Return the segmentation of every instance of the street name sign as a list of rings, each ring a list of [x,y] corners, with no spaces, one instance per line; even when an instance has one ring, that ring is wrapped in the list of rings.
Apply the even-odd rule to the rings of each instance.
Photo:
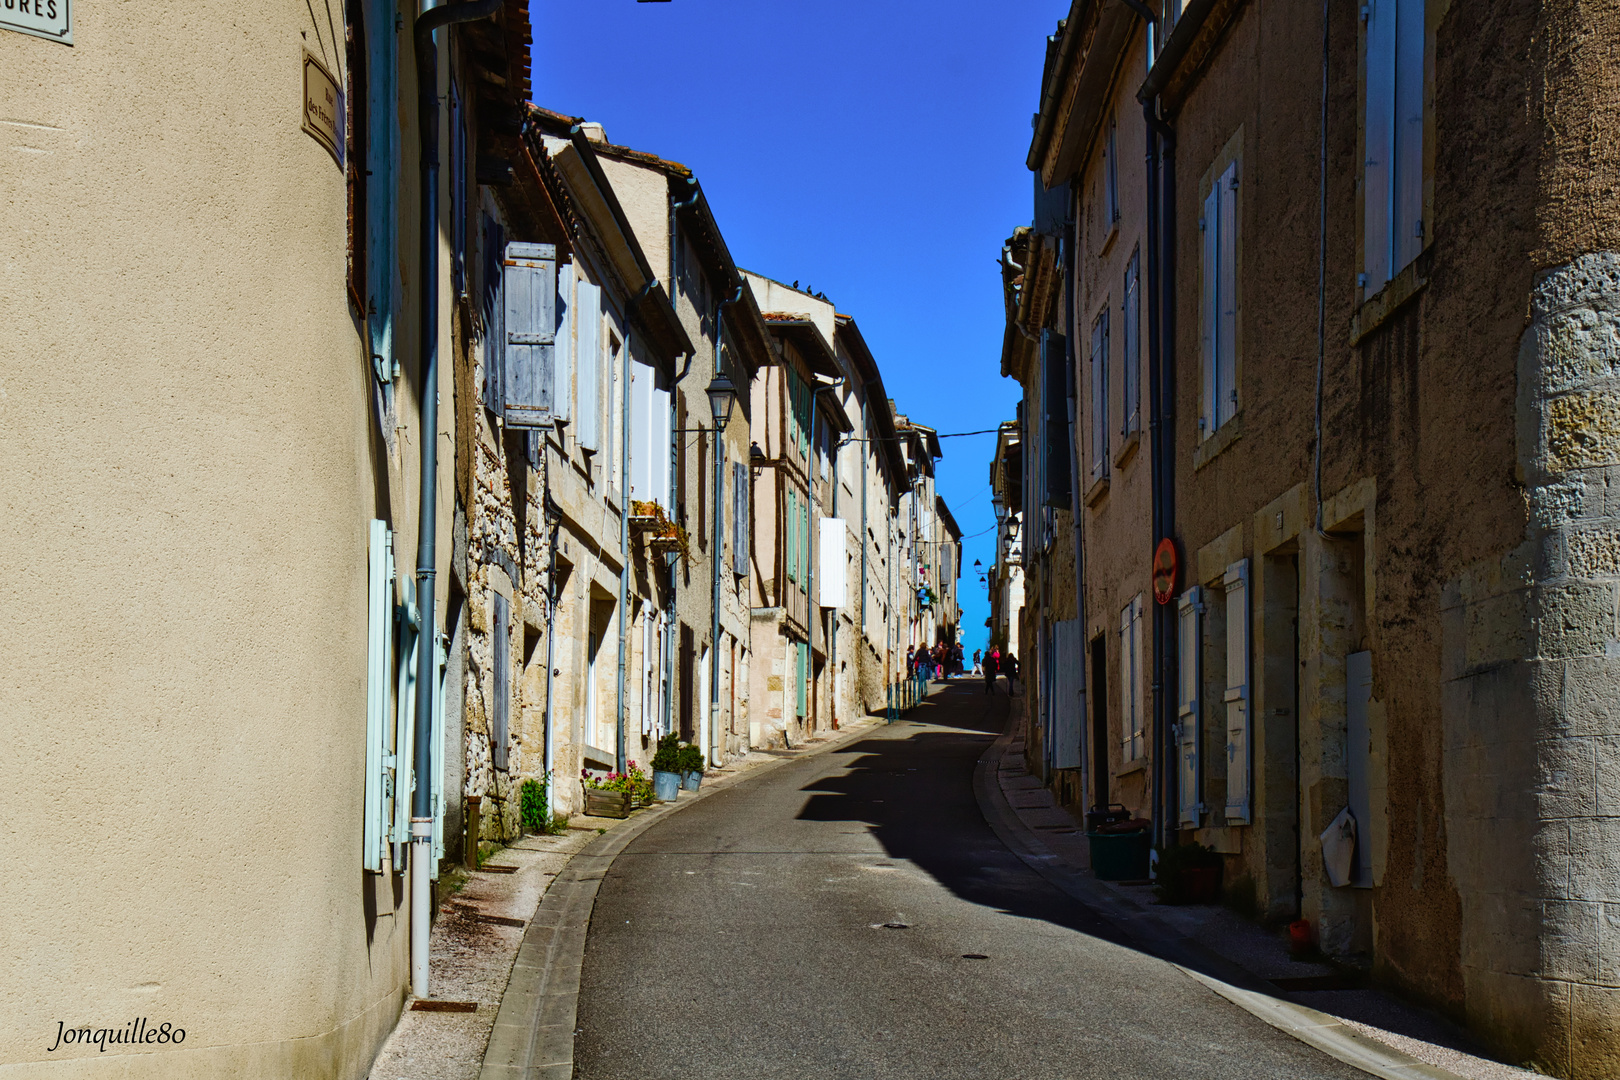
[[[0,6],[0,29],[7,29],[71,45],[73,41],[70,0],[5,0]]]
[[[344,97],[337,81],[317,57],[305,50],[303,54],[303,129],[329,152],[341,169],[344,165],[345,139],[345,106]]]

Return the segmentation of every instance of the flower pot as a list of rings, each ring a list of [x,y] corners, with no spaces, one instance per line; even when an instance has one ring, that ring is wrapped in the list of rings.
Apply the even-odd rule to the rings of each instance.
[[[617,818],[627,818],[629,814],[631,797],[629,792],[591,788],[587,788],[585,813],[590,816]]]
[[[698,770],[692,770],[681,774],[680,785],[682,789],[693,791],[698,791],[702,779],[703,773]]]
[[[671,802],[676,800],[682,777],[678,773],[655,770],[653,774],[653,779],[655,798],[661,802]]]

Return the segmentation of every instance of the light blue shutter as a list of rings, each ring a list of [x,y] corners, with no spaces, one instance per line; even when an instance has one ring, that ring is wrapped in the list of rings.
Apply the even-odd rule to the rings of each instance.
[[[1091,353],[1092,395],[1092,477],[1094,481],[1108,474],[1108,382],[1109,340],[1108,313],[1106,309],[1097,317],[1092,329]]]
[[[1219,271],[1219,250],[1220,186],[1218,180],[1205,199],[1200,227],[1202,233],[1201,336],[1203,359],[1204,410],[1201,418],[1202,438],[1211,437],[1219,423],[1218,389]]]
[[[372,520],[369,531],[368,614],[368,661],[365,782],[363,830],[363,868],[378,873],[382,868],[382,854],[386,844],[388,769],[387,738],[393,628],[393,582],[394,574],[391,533],[384,521]]]
[[[1203,600],[1202,590],[1195,585],[1182,594],[1178,602],[1179,692],[1177,728],[1178,760],[1179,825],[1197,828],[1201,822],[1200,762],[1201,694],[1202,677],[1201,660]]]
[[[393,809],[392,835],[394,866],[404,866],[404,846],[410,842],[411,799],[414,788],[414,725],[417,684],[416,644],[419,636],[420,618],[415,599],[414,581],[407,577],[403,582],[405,591],[404,602],[395,610],[399,625],[397,661],[397,679],[394,754]]]
[[[601,434],[601,288],[580,278],[576,285],[576,316],[577,424],[577,441],[582,450],[599,450]]]
[[[492,594],[494,610],[491,629],[492,673],[491,732],[491,761],[494,768],[504,771],[508,768],[509,716],[511,694],[510,673],[510,603],[504,595],[497,592]]]
[[[553,362],[553,387],[551,401],[553,419],[568,422],[572,415],[572,376],[574,349],[573,299],[575,274],[573,263],[567,262],[559,267],[556,303],[557,316]]]
[[[1083,728],[1083,705],[1081,669],[1081,625],[1078,619],[1055,622],[1055,638],[1052,662],[1053,686],[1051,763],[1055,769],[1075,769],[1080,767],[1080,741]]]
[[[796,490],[790,488],[787,493],[786,534],[786,573],[790,582],[796,582],[798,578],[798,543],[797,539],[798,519],[798,504]]]
[[[1248,824],[1251,819],[1252,785],[1252,749],[1251,724],[1249,562],[1245,559],[1228,566],[1224,577],[1227,639],[1227,678],[1224,698],[1227,716],[1227,794],[1225,811],[1227,822],[1234,824]]]
[[[795,643],[796,656],[797,688],[796,715],[801,718],[808,715],[808,686],[810,670],[809,657],[809,646],[804,643]]]
[[[734,573],[742,577],[748,573],[749,553],[749,471],[747,463],[739,462],[733,464],[734,482],[734,539],[733,543]]]
[[[504,359],[503,364],[505,420],[508,427],[535,428],[551,423],[556,320],[556,250],[554,245],[513,242],[506,244],[503,274],[504,315],[503,320]]]
[[[429,781],[431,789],[433,819],[431,877],[437,880],[440,860],[445,857],[444,830],[447,799],[444,772],[445,750],[445,685],[447,662],[447,647],[443,635],[435,633],[435,660],[434,671],[432,728],[430,740],[431,756]]]
[[[1223,424],[1235,415],[1238,409],[1236,375],[1236,281],[1238,270],[1236,250],[1239,228],[1237,209],[1238,184],[1237,163],[1233,161],[1222,174],[1219,185],[1220,201],[1218,275],[1219,288],[1217,317],[1219,321],[1217,340],[1218,369],[1216,375],[1219,399],[1217,412],[1218,424]]]
[[[1396,29],[1393,102],[1394,114],[1393,234],[1391,276],[1405,268],[1423,248],[1423,154],[1425,15],[1423,0],[1398,0],[1398,24]]]
[[[1377,292],[1392,277],[1393,227],[1392,186],[1395,166],[1396,64],[1398,21],[1397,0],[1368,0],[1363,9],[1366,13],[1366,55],[1364,114],[1364,246],[1367,295]]]

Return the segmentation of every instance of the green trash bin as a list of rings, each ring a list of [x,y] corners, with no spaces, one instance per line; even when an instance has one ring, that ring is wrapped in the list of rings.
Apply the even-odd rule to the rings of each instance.
[[[1088,832],[1092,870],[1098,879],[1107,881],[1138,880],[1147,879],[1149,871],[1150,833],[1145,830],[1125,833],[1108,833]]]

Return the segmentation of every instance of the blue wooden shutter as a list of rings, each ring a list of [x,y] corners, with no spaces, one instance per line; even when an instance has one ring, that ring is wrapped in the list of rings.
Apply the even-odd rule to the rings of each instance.
[[[511,693],[510,678],[510,603],[504,595],[497,592],[492,594],[494,610],[491,629],[492,673],[492,697],[490,713],[491,762],[494,768],[505,771],[508,766],[509,714]]]
[[[1227,720],[1227,794],[1225,812],[1228,823],[1247,824],[1251,821],[1252,784],[1252,753],[1251,720],[1249,562],[1245,559],[1228,566],[1224,577],[1227,641],[1227,671],[1225,701]]]
[[[1396,154],[1396,78],[1398,19],[1397,0],[1368,0],[1364,7],[1366,27],[1364,121],[1364,246],[1367,295],[1377,292],[1393,274],[1393,225],[1392,187]]]
[[[576,284],[575,328],[577,347],[575,358],[577,375],[577,441],[582,450],[599,450],[601,435],[601,288],[580,278]]]
[[[1219,282],[1217,351],[1218,367],[1216,375],[1218,391],[1217,427],[1231,419],[1238,410],[1236,374],[1237,343],[1236,338],[1236,289],[1238,268],[1236,251],[1239,229],[1237,209],[1238,183],[1237,162],[1232,162],[1222,174],[1218,187],[1220,198],[1218,277]]]
[[[430,739],[430,774],[428,781],[430,786],[433,814],[431,877],[436,880],[438,876],[439,862],[445,857],[444,826],[447,800],[444,772],[445,750],[445,683],[447,663],[447,647],[443,635],[435,633],[433,637],[435,646],[432,723]]]
[[[796,715],[801,718],[807,716],[808,710],[808,686],[810,670],[809,657],[809,646],[804,643],[795,643],[796,656],[797,688]]]
[[[733,464],[734,487],[733,538],[734,573],[739,576],[747,575],[749,558],[749,492],[748,487],[749,471],[747,463],[738,462]]]
[[[1122,416],[1122,438],[1140,429],[1140,394],[1141,372],[1140,337],[1140,249],[1133,252],[1125,274],[1124,301],[1122,307],[1123,327],[1122,376],[1123,399]]]
[[[1070,448],[1069,438],[1066,337],[1050,330],[1043,330],[1041,338],[1041,359],[1044,376],[1043,391],[1045,419],[1045,441],[1044,454],[1046,461],[1044,503],[1065,510],[1071,505]]]
[[[1196,828],[1201,824],[1200,761],[1201,660],[1203,599],[1201,587],[1193,586],[1179,597],[1178,608],[1179,680],[1180,684],[1176,730],[1178,750],[1179,825]]]
[[[483,351],[484,371],[483,401],[485,408],[497,416],[503,415],[504,374],[502,369],[504,355],[502,325],[504,314],[502,261],[505,247],[504,230],[500,223],[486,216],[484,226],[482,309],[484,321]]]
[[[553,419],[566,422],[571,419],[573,390],[572,383],[573,359],[575,350],[573,309],[575,272],[573,263],[567,262],[559,266],[556,302],[556,318],[555,347],[553,357],[553,386],[551,402]]]
[[[365,779],[363,831],[363,868],[378,873],[382,868],[382,856],[387,840],[387,816],[388,768],[387,739],[393,629],[393,581],[394,575],[391,532],[384,521],[372,520],[369,531],[368,605],[368,660]]]
[[[1219,424],[1217,371],[1218,367],[1219,247],[1220,188],[1218,180],[1205,198],[1200,223],[1202,245],[1200,312],[1200,330],[1203,364],[1203,407],[1200,419],[1201,434],[1204,439],[1212,436]]]
[[[399,645],[396,658],[397,678],[394,747],[392,836],[394,864],[397,868],[404,864],[404,848],[410,841],[411,796],[414,789],[414,734],[417,681],[416,649],[419,635],[420,617],[416,603],[414,581],[404,578],[404,600],[396,609]]]
[[[504,314],[503,321],[504,358],[503,363],[505,421],[508,427],[536,428],[550,423],[554,380],[553,364],[555,348],[556,314],[556,250],[554,245],[513,242],[506,245],[503,273]]]
[[[1095,320],[1092,328],[1090,358],[1091,388],[1091,478],[1093,483],[1108,474],[1107,445],[1107,334],[1106,311]]]
[[[1423,0],[1398,0],[1394,66],[1393,121],[1394,148],[1392,184],[1392,261],[1390,277],[1404,269],[1422,249],[1424,241],[1423,206],[1423,157],[1425,16]]]
[[[1084,709],[1082,669],[1081,665],[1082,633],[1080,620],[1075,619],[1054,622],[1054,647],[1052,661],[1053,688],[1051,766],[1056,769],[1076,769],[1080,767],[1080,748]]]

